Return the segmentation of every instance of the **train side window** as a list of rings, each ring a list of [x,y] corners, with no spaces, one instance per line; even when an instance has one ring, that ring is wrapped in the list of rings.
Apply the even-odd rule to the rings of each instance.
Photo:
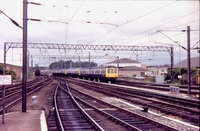
[[[109,70],[108,68],[107,73],[110,73],[110,69]]]
[[[117,69],[115,69],[115,73],[117,73]]]

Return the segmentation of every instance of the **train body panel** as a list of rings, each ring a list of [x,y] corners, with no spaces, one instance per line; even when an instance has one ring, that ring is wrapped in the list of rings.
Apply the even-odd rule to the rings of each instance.
[[[53,70],[51,71],[53,76],[65,76],[65,70],[63,69],[59,70]]]
[[[35,71],[35,76],[40,76],[40,71],[41,70],[37,69]]]
[[[72,77],[77,77],[87,79],[95,79],[105,81],[115,81],[118,77],[118,68],[117,68],[113,66],[100,66],[100,67],[84,68],[74,68],[66,69],[63,71],[61,70],[55,73],[52,74],[55,75],[61,75],[61,74]]]

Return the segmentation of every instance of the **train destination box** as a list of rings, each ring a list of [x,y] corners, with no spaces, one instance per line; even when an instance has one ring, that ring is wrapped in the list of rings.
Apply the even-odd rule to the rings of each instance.
[[[0,85],[11,85],[12,83],[12,76],[10,75],[0,75]]]

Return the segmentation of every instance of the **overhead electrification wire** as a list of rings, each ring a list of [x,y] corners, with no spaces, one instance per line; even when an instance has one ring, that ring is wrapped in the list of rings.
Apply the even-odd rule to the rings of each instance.
[[[144,42],[137,45],[147,44],[153,42],[155,42],[155,40],[151,40],[153,41]],[[183,35],[183,33],[178,33],[180,34],[171,35],[167,37],[172,37],[176,36]],[[161,39],[156,39],[156,41],[165,39],[167,38],[159,38]]]
[[[200,41],[200,40],[196,42],[191,48],[192,49],[196,49],[194,48]],[[200,48],[200,47],[199,46],[199,48]]]
[[[65,41],[66,44],[68,39],[68,37],[67,39],[68,31],[68,24],[70,24],[71,21],[78,11],[84,2],[84,0],[82,2],[77,9],[70,19],[68,23],[66,26],[66,31],[65,38],[66,36]]]
[[[102,23],[103,25],[103,23],[108,24],[106,23],[105,22],[107,21],[111,18],[117,13],[129,5],[131,2],[128,3],[124,6],[116,11],[114,11],[114,14],[113,14],[103,21],[103,22],[97,24],[100,24],[99,26],[98,26],[93,30],[85,36],[80,40],[76,43],[79,43],[80,42],[90,35],[98,29],[101,25]],[[118,25],[117,26],[118,28]]]
[[[44,20],[32,18],[28,18],[28,20],[34,21],[38,21],[38,22],[42,21],[47,22],[55,22],[67,24],[69,23],[67,21],[53,20]]]
[[[91,43],[99,39],[109,33],[118,28],[130,23],[136,20],[146,16],[155,12],[164,8],[173,4],[177,2],[177,1],[178,0],[174,1],[173,2],[158,8],[145,14],[131,20],[124,23],[120,25],[117,25],[119,26],[112,29],[100,36],[88,43]]]
[[[186,15],[180,17],[171,21],[165,23],[152,28],[145,31],[139,33],[133,36],[131,36],[127,38],[125,38],[121,40],[120,41],[126,40],[134,37],[135,36],[140,35],[144,33],[157,28],[170,23],[182,18],[186,17],[193,14],[197,12],[199,12],[199,10],[195,11]],[[128,41],[129,42],[122,43],[125,44],[141,39],[145,37],[146,37],[148,36],[144,36],[142,37],[141,37],[137,39]],[[117,41],[118,43],[119,41],[119,40]],[[170,28],[171,28],[171,27],[170,26]],[[113,41],[113,43],[114,43],[114,42]]]
[[[0,36],[1,38],[6,40],[7,42],[11,41],[6,38],[2,36]]]
[[[75,12],[72,16],[68,23],[69,24],[78,11],[84,2],[86,0],[83,0],[81,4],[79,6]]]
[[[12,25],[9,24],[11,23],[9,23],[0,17],[2,21],[3,21],[14,30],[18,33],[21,34],[23,33],[21,31],[20,33],[17,29],[16,31],[16,27],[15,29]],[[8,42],[12,41],[2,36],[0,36],[0,37]],[[4,14],[2,10],[0,10],[0,14],[3,13],[5,16],[5,12]],[[6,15],[7,19],[8,17],[7,16],[9,15]],[[9,16],[9,18],[10,18],[10,17]],[[11,19],[12,19],[12,18],[11,17]]]
[[[1,10],[0,9],[0,13],[4,14],[8,19],[10,19],[13,24],[18,27],[22,29],[23,29],[15,20],[10,17],[5,13]]]

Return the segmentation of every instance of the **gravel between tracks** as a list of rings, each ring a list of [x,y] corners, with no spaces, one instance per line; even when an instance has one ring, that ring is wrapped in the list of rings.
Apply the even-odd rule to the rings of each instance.
[[[132,106],[128,104],[129,103],[124,101],[124,100],[114,97],[108,97],[100,93],[98,93],[94,91],[89,90],[76,85],[73,85],[73,88],[80,90],[85,93],[88,94],[92,95],[97,98],[103,100],[116,106],[122,107],[128,110],[137,114],[139,114],[146,117],[151,119],[160,123],[163,123],[165,125],[169,125],[169,126],[181,131],[198,131],[200,130],[186,125],[179,122],[174,121],[167,119],[161,116],[163,115],[161,114],[158,116],[155,115],[150,113],[144,112],[142,110]],[[175,116],[168,116],[169,118],[173,118]]]

